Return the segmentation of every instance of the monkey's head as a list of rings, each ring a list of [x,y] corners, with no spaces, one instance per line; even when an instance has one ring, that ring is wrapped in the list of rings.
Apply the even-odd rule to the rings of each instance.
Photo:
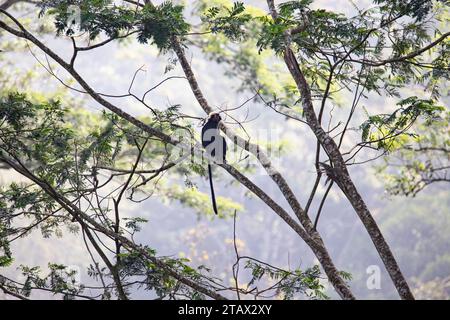
[[[219,123],[222,119],[219,113],[215,112],[211,112],[208,117],[208,120],[216,123]]]

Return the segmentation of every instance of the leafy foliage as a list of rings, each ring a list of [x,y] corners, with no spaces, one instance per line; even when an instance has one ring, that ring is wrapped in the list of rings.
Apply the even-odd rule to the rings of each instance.
[[[118,35],[119,31],[123,30],[128,31],[132,29],[136,16],[132,10],[114,5],[112,0],[97,0],[93,1],[89,0],[75,1],[53,0],[48,0],[40,2],[41,12],[41,16],[47,13],[55,16],[55,24],[58,34],[64,34],[68,36],[74,35],[78,28],[80,32],[89,32],[90,39],[95,39],[103,31],[108,37],[114,37]]]
[[[174,5],[169,1],[165,1],[159,6],[155,7],[147,5],[142,11],[142,15],[138,23],[143,26],[138,35],[138,40],[142,43],[147,43],[148,39],[152,39],[154,44],[159,48],[167,50],[170,46],[171,37],[178,35],[182,36],[188,32],[190,28],[189,24],[184,21],[183,12],[183,6],[178,5]]]
[[[147,260],[143,258],[139,252],[129,252],[131,253],[121,254],[122,263],[121,270],[122,277],[132,277],[139,280],[139,287],[143,287],[146,290],[154,290],[159,298],[176,298],[177,296],[193,300],[204,299],[204,295],[181,283]],[[173,258],[162,258],[162,261],[168,266],[178,271],[187,278],[206,287],[211,287],[208,277],[200,272],[205,268],[194,269],[186,264],[189,260],[181,258],[177,259]],[[150,255],[155,256],[156,251],[146,248]]]
[[[234,41],[241,40],[244,35],[243,29],[246,23],[249,22],[252,17],[251,15],[245,12],[245,8],[243,2],[235,2],[232,8],[226,8],[213,7],[209,8],[203,19],[204,22],[208,23],[211,32],[216,33],[223,33],[229,38]],[[224,11],[224,15],[220,13]]]
[[[49,263],[48,266],[49,271],[47,275],[41,276],[42,271],[41,271],[40,267],[29,267],[21,265],[20,270],[25,280],[23,284],[20,284],[0,275],[0,284],[10,290],[29,298],[34,290],[40,290],[51,291],[55,295],[62,295],[64,300],[73,300],[74,296],[82,294],[84,287],[77,282],[77,271],[69,268],[68,266],[53,263]]]
[[[398,104],[401,107],[391,114],[383,114],[371,116],[361,125],[362,135],[362,141],[370,143],[375,143],[378,149],[389,151],[393,150],[400,141],[398,140],[406,136],[415,136],[414,134],[406,131],[409,129],[419,116],[423,116],[429,123],[439,118],[439,114],[446,109],[441,106],[436,106],[432,100],[424,100],[414,96],[400,101]]]
[[[139,159],[144,163],[155,161],[167,156],[168,147],[157,139],[142,149],[149,137],[140,130],[117,116],[105,113],[96,117],[89,117],[89,129],[84,136],[83,130],[73,130],[78,122],[72,120],[68,110],[62,107],[59,101],[38,102],[28,99],[24,94],[11,93],[0,99],[0,162],[12,161],[33,174],[95,217],[101,216],[100,223],[108,229],[115,225],[114,215],[110,215],[113,209],[111,205],[117,199],[117,188],[102,191],[113,178],[131,175],[130,164]],[[0,191],[0,267],[6,267],[12,263],[13,255],[8,242],[13,237],[22,237],[38,226],[45,237],[62,235],[60,227],[64,225],[76,233],[73,219],[54,198],[32,183],[12,183]],[[188,296],[192,298],[204,298],[198,292],[181,284],[165,271],[147,262],[140,253],[119,253],[121,261],[115,268],[126,277],[132,278],[138,275],[146,275],[138,287],[154,291],[161,296]],[[57,294],[62,294],[65,299],[71,299],[82,295],[83,288],[74,286],[73,279],[75,275],[63,265],[50,264],[50,274],[44,277],[39,276],[39,268],[22,267],[22,272],[28,278],[20,287],[4,278],[7,288],[29,297],[33,289],[47,290]],[[177,108],[172,107],[164,111],[158,111],[153,119],[146,119],[172,135],[182,127],[177,120]],[[191,277],[198,282],[204,281],[183,259],[162,258],[163,262],[187,277]],[[177,193],[166,192],[166,197],[203,212],[207,197],[198,191],[197,196],[203,198],[202,203],[188,202],[181,196],[185,191],[180,188]],[[134,236],[148,220],[138,217],[124,217],[124,226],[119,229],[120,234],[127,232]],[[94,279],[113,279],[113,271],[92,265],[88,271]],[[146,191],[145,187],[138,188],[134,185],[144,178],[143,174],[136,175],[131,185],[125,184],[126,179],[117,180],[129,194],[129,199],[133,200],[135,189]],[[17,217],[27,218],[27,226],[13,229]],[[236,203],[220,200],[219,204],[225,209],[229,206],[241,209]],[[101,298],[109,299],[115,290],[106,286]],[[95,206],[88,200],[85,208],[81,199],[91,199],[95,196],[99,201]],[[102,178],[102,170],[111,171],[109,178]],[[148,252],[155,257],[155,252],[148,247]],[[101,202],[108,199],[108,205]],[[187,139],[193,138],[188,134]]]
[[[446,22],[444,1],[394,0],[375,0],[376,6],[363,11],[356,7],[358,14],[352,17],[326,10],[313,8],[311,0],[286,1],[279,5],[277,19],[237,2],[226,5],[215,5],[226,1],[199,1],[213,5],[202,16],[201,31],[194,34],[204,36],[199,40],[192,40],[219,63],[231,65],[226,75],[242,80],[239,90],[258,90],[260,102],[277,111],[279,107],[287,108],[301,119],[300,95],[293,81],[277,63],[277,59],[288,45],[292,49],[311,88],[313,99],[322,102],[322,108],[328,108],[328,99],[339,105],[339,92],[362,92],[362,97],[371,92],[399,98],[406,85],[422,85],[431,94],[429,99],[414,96],[400,101],[396,112],[371,116],[361,125],[362,141],[359,145],[373,145],[384,152],[400,150],[408,143],[426,140],[409,130],[418,119],[424,119],[424,126],[437,125],[444,108],[434,105],[445,89],[445,81],[449,79],[449,43],[447,39],[426,51],[429,55],[421,54],[422,48],[443,34],[435,22]],[[0,158],[15,161],[80,206],[110,181],[119,182],[130,201],[135,201],[135,189],[145,194],[158,188],[167,197],[200,212],[209,214],[208,197],[196,189],[190,177],[204,172],[200,165],[178,165],[172,172],[185,177],[186,188],[164,188],[164,183],[158,180],[153,187],[145,186],[148,181],[163,176],[158,172],[150,178],[142,169],[148,164],[164,164],[171,147],[113,115],[105,113],[91,122],[86,134],[80,132],[59,101],[33,101],[18,93],[12,93],[0,99]],[[87,33],[91,41],[105,35],[111,39],[134,32],[141,44],[153,44],[163,53],[171,48],[171,43],[175,36],[185,45],[191,28],[183,16],[183,7],[167,1],[157,6],[147,4],[141,8],[106,0],[45,0],[40,3],[42,11],[54,17],[58,35],[76,36],[78,32]],[[0,268],[12,263],[12,253],[7,239],[12,235],[24,236],[38,224],[45,236],[60,235],[59,225],[72,225],[71,217],[48,196],[32,184],[14,183],[0,191]],[[205,296],[184,285],[147,260],[138,252],[123,251],[116,255],[116,265],[109,270],[93,264],[87,272],[97,280],[113,279],[116,270],[124,280],[139,278],[138,285],[157,294],[161,298],[187,297],[193,300]],[[276,282],[276,293],[286,299],[292,299],[298,294],[305,294],[314,299],[325,299],[318,266],[305,270],[286,271],[250,261],[246,266],[252,273],[251,287],[264,277]],[[74,273],[62,265],[49,263],[50,274],[42,278],[38,267],[21,267],[27,281],[20,287],[0,276],[0,284],[6,285],[15,292],[29,296],[32,290],[41,288],[72,298],[82,293],[82,288],[74,286]],[[179,135],[189,143],[193,143],[193,126],[180,121],[180,106],[176,105],[163,110],[152,109],[152,116],[142,120],[170,135]],[[112,194],[95,194],[99,203],[87,206],[86,212],[108,228],[116,227],[119,234],[139,232],[146,218],[123,218],[124,228],[115,223],[111,208],[103,198],[116,201]],[[414,160],[395,182],[394,193],[414,194],[423,187],[425,173],[432,171],[433,164],[409,154]],[[208,288],[213,288],[214,279],[202,273],[203,267],[196,269],[189,266],[187,260],[162,257],[161,261],[184,276]],[[243,207],[221,197],[219,207],[226,215]],[[22,229],[12,227],[14,215],[26,217],[33,223]],[[111,286],[106,286],[101,298],[110,299],[114,290]],[[437,269],[448,266],[448,256],[436,261]],[[156,251],[146,246],[147,253],[156,258]],[[350,280],[350,274],[341,271],[342,278]],[[75,19],[73,9],[78,9],[79,20]],[[130,163],[136,162],[134,169],[130,171]],[[448,120],[445,131],[448,136]]]
[[[260,263],[252,260],[248,260],[245,266],[246,269],[250,269],[252,274],[252,279],[248,282],[248,287],[254,286],[256,282],[261,280],[263,277],[267,277],[275,282],[276,294],[281,296],[286,300],[293,299],[295,295],[299,293],[304,294],[308,297],[314,299],[329,299],[323,292],[324,288],[320,281],[321,272],[319,266],[315,265],[315,266],[304,271],[297,269],[293,271],[288,271],[276,268],[272,266]]]
[[[60,185],[66,182],[71,177],[72,173],[67,168],[68,166],[72,167],[74,165],[72,154],[67,152],[73,142],[73,132],[64,122],[63,118],[64,110],[57,101],[51,101],[47,103],[38,104],[34,104],[27,100],[25,95],[17,93],[11,93],[5,98],[0,99],[0,116],[3,120],[3,124],[0,128],[0,131],[3,137],[2,142],[2,148],[3,152],[15,154],[15,157],[22,158],[23,161],[33,161],[38,175],[52,185]]]
[[[449,80],[448,55],[448,41],[442,41],[440,45],[430,49],[429,60],[422,55],[409,59],[400,58],[419,50],[433,39],[429,31],[433,18],[445,24],[448,9],[436,3],[434,8],[429,1],[379,1],[380,5],[364,10],[357,8],[359,14],[352,17],[326,10],[310,8],[311,1],[289,1],[278,5],[278,18],[274,21],[270,16],[253,14],[250,25],[244,30],[247,34],[241,41],[241,47],[237,51],[231,44],[228,48],[225,39],[215,37],[200,45],[220,63],[228,63],[236,72],[227,71],[227,76],[243,78],[243,88],[254,90],[259,87],[263,95],[269,100],[275,91],[280,99],[282,89],[288,93],[291,84],[287,83],[281,88],[268,89],[282,82],[283,78],[267,84],[266,75],[260,68],[268,62],[262,57],[257,58],[257,53],[262,54],[269,48],[281,55],[287,44],[294,50],[313,93],[313,97],[322,98],[327,84],[326,80],[330,72],[334,72],[328,98],[338,102],[339,87],[345,86],[349,88],[353,86],[360,72],[363,80],[361,84],[366,92],[374,91],[381,95],[400,97],[399,89],[408,84],[425,84],[433,99],[438,99],[445,90],[445,79]],[[365,66],[367,62],[387,61],[393,59],[390,63],[380,62],[380,66]],[[243,48],[254,47],[254,38],[260,51],[253,52]],[[436,28],[435,37],[441,36],[443,32]],[[388,28],[393,23],[401,24],[398,28]],[[339,64],[340,72],[336,73],[337,65],[332,68],[334,63]],[[278,76],[271,68],[271,78]],[[293,105],[292,101],[287,100],[287,105]],[[422,68],[430,66],[429,70]]]
[[[432,183],[446,183],[450,182],[448,175],[450,167],[449,159],[450,149],[450,135],[449,126],[450,114],[444,111],[440,119],[432,122],[422,121],[416,125],[417,136],[406,140],[393,152],[391,156],[385,158],[385,164],[378,166],[378,172],[385,183],[387,190],[390,194],[396,195],[415,196],[419,192]]]
[[[13,261],[12,254],[7,236],[9,231],[7,227],[0,221],[0,267],[6,267],[11,265]],[[0,217],[4,215],[2,211]],[[3,206],[3,205],[0,201],[0,205]]]
[[[416,21],[420,21],[424,19],[429,13],[433,5],[432,1],[410,0],[405,1],[399,0],[374,0],[375,3],[381,5],[381,10],[385,11],[389,11],[393,13],[393,14],[398,13],[403,13],[416,19]],[[445,0],[437,0],[441,2],[445,2]]]
[[[157,6],[146,5],[143,10],[136,11],[135,9],[116,5],[114,1],[106,0],[84,0],[80,1],[54,0],[45,0],[40,5],[42,9],[41,16],[46,12],[55,16],[55,24],[58,34],[65,34],[72,37],[78,29],[81,32],[88,32],[90,39],[96,39],[102,32],[111,38],[115,38],[122,32],[130,32],[134,30],[138,31],[137,39],[141,43],[145,44],[149,42],[156,45],[161,50],[169,50],[171,37],[179,35],[182,36],[189,31],[189,25],[184,21],[183,14],[183,6],[177,5],[173,5],[171,1],[166,1]],[[70,20],[79,13],[79,20]]]

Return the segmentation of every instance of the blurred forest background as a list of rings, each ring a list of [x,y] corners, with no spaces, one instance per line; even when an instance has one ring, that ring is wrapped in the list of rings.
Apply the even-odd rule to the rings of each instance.
[[[420,299],[450,299],[450,190],[448,181],[432,183],[415,194],[406,195],[393,189],[393,177],[407,174],[397,170],[398,152],[393,152],[368,163],[349,166],[350,173],[384,234],[416,297]],[[200,193],[186,193],[191,189],[183,175],[164,176],[165,184],[178,194],[178,201],[157,191],[143,203],[128,202],[122,214],[129,217],[142,217],[149,220],[135,236],[135,241],[151,245],[160,255],[189,258],[192,265],[206,265],[226,283],[232,283],[232,266],[235,261],[233,217],[230,213],[217,218],[201,206],[209,206],[209,182],[203,177],[189,177]],[[373,299],[398,299],[397,294],[363,226],[339,188],[332,187],[318,226],[330,253],[339,269],[351,273],[350,287],[358,298]],[[230,199],[230,206],[237,209],[236,242],[241,255],[247,255],[283,268],[308,268],[317,262],[309,249],[276,215],[270,214],[262,202],[248,195],[245,189],[234,182],[219,168],[214,172],[216,195]],[[280,147],[276,162],[302,204],[306,202],[315,179],[314,156],[315,143],[308,128],[275,112],[263,104],[252,101],[233,113],[233,117],[251,119],[244,126],[251,136],[259,135]],[[119,94],[127,91],[134,74],[142,65],[146,72],[139,73],[133,87],[134,91],[141,92],[158,83],[164,76],[171,55],[160,54],[154,46],[124,40],[119,43],[115,41],[88,54],[80,54],[77,61],[78,71],[100,92]],[[31,54],[30,49],[42,61],[46,61],[43,54],[27,47],[24,41],[2,34],[0,38],[0,91],[19,90],[32,96],[61,97],[82,114],[91,114],[85,128],[94,127],[103,108],[84,95],[68,89],[53,78]],[[48,233],[34,230],[27,237],[13,241],[14,262],[2,272],[13,279],[24,280],[18,265],[46,266],[49,261],[79,268],[81,282],[89,284],[93,281],[86,272],[91,262],[78,235],[62,226]],[[190,48],[188,56],[207,99],[211,105],[226,108],[237,107],[253,95],[240,89],[241,85],[235,77],[227,77],[227,66],[210,59],[197,48]],[[40,38],[63,57],[70,57],[71,42],[54,36],[52,19],[46,16],[36,19],[38,10],[33,4],[21,3],[8,10],[40,34]],[[160,106],[181,105],[183,113],[204,118],[184,79],[174,79],[165,83],[150,94],[152,104]],[[371,92],[362,103],[364,107],[357,110],[350,126],[356,130],[367,118],[367,114],[392,113],[398,99]],[[322,8],[351,15],[356,10],[351,1],[341,0],[337,1],[317,0],[312,3],[312,8]],[[448,121],[445,126],[435,129],[416,124],[416,130],[428,138],[435,134],[444,146],[450,149]],[[264,174],[256,170],[251,171],[250,177],[278,200],[281,196],[279,191]],[[345,120],[346,115],[339,111],[353,99],[352,94],[343,93],[333,100],[333,121]],[[374,265],[381,268],[381,289],[367,288],[368,268]],[[12,182],[19,182],[21,178],[11,170],[0,168],[0,186],[6,186]],[[147,111],[130,99],[121,101],[121,108],[135,115],[145,115]],[[405,96],[427,96],[422,86],[416,85],[401,89]],[[448,106],[449,102],[448,82],[442,86],[440,105]],[[197,19],[189,16],[197,4],[192,1],[184,1],[187,19]],[[265,0],[243,2],[267,11]],[[358,7],[367,8],[374,4],[369,0],[354,0]],[[182,71],[178,65],[165,76],[182,76]],[[323,179],[318,188],[318,199],[326,191]],[[433,154],[448,164],[449,152],[443,155]],[[271,128],[272,137],[265,137],[261,128]],[[51,293],[35,293],[36,298],[52,297]],[[338,297],[331,287],[326,291],[333,299]],[[149,297],[136,291],[132,296],[138,298]],[[278,69],[278,61],[267,61]],[[316,211],[319,203],[313,203],[312,210]],[[268,73],[266,82],[274,81]],[[249,278],[243,270],[242,279]],[[201,130],[199,121],[195,130]],[[207,1],[212,5],[220,1]],[[0,298],[8,298],[0,292]]]

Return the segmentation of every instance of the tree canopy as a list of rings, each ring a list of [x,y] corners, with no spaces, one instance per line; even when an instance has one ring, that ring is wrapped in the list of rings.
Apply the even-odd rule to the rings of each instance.
[[[61,295],[67,299],[128,299],[140,292],[165,299],[300,298],[324,299],[329,297],[328,283],[341,299],[356,299],[352,286],[352,270],[340,270],[320,228],[320,218],[332,187],[344,196],[364,227],[400,299],[414,299],[413,292],[353,175],[352,168],[383,158],[385,162],[378,166],[379,175],[386,177],[387,189],[393,194],[414,195],[434,182],[447,183],[449,140],[447,97],[449,61],[448,1],[407,0],[401,1],[373,0],[371,6],[363,7],[353,3],[352,14],[317,7],[312,0],[287,1],[277,4],[270,0],[262,8],[238,2],[198,0],[188,8],[176,2],[85,0],[45,0],[33,5],[9,0],[0,6],[0,39],[11,52],[30,55],[46,73],[45,80],[60,86],[59,92],[47,91],[44,84],[35,89],[28,84],[41,81],[31,76],[15,84],[10,73],[0,71],[0,80],[6,84],[0,90],[0,159],[2,170],[15,172],[23,179],[0,188],[0,268],[9,267],[14,261],[13,242],[27,237],[37,227],[45,237],[60,236],[64,227],[81,241],[92,261],[87,272],[96,284],[76,284],[76,272],[66,265],[49,262],[47,275],[40,267],[20,265],[19,270],[26,280],[21,282],[0,274],[0,290],[22,300],[39,290]],[[212,221],[214,217],[207,192],[202,192],[197,184],[206,173],[206,163],[214,160],[200,147],[198,127],[213,110],[227,116],[219,127],[230,142],[229,159],[214,171],[233,188],[244,188],[250,200],[264,203],[264,215],[275,214],[296,236],[298,243],[304,243],[316,259],[312,265],[283,268],[239,252],[236,225],[238,213],[255,214],[233,196],[218,198],[220,218],[233,220],[233,248],[235,260],[231,267],[232,282],[222,280],[211,265],[193,265],[189,258],[159,255],[159,249],[141,240],[142,225],[159,228],[141,214],[127,215],[128,208],[154,200],[176,204]],[[135,42],[145,49],[153,47],[166,62],[160,80],[139,93],[136,89],[143,67],[135,70],[128,87],[116,92],[103,92],[96,89],[96,82],[85,76],[82,67],[96,68],[108,61],[96,61],[95,51],[115,45],[122,51]],[[302,139],[311,143],[309,166],[315,173],[310,189],[305,188],[280,166],[277,157],[283,157],[283,141],[264,141],[254,138],[247,128],[252,122],[249,104],[263,106],[264,113],[305,129],[306,134],[290,142],[299,146]],[[251,96],[236,107],[220,107],[212,104],[201,80],[206,74],[196,73],[190,54],[197,54],[220,66],[235,85],[236,91]],[[192,102],[160,104],[150,97],[161,85],[178,79],[190,90]],[[393,101],[389,109],[382,104],[375,108],[365,105],[376,96]],[[20,5],[31,6],[33,14],[27,19],[19,18]],[[102,111],[93,112],[84,107],[93,101]],[[270,126],[260,121],[256,127],[269,132]],[[254,176],[255,168],[263,172],[264,182]],[[245,285],[239,272],[242,265],[248,278]],[[125,105],[130,102],[141,110],[138,114]],[[53,43],[64,43],[63,50],[56,50]],[[321,182],[326,184],[324,192],[319,192]],[[400,164],[393,165],[394,157],[400,158]],[[15,67],[20,68],[20,59],[15,59]],[[187,104],[195,106],[197,113],[188,108]],[[182,71],[182,76],[174,75],[174,70]],[[276,187],[277,197],[269,187]]]

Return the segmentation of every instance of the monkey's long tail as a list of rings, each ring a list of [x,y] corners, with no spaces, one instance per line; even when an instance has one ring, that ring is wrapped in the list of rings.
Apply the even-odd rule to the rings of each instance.
[[[217,206],[216,201],[214,189],[213,184],[212,173],[212,169],[210,164],[208,164],[209,179],[210,183],[211,195],[213,209],[216,215],[218,214]]]

